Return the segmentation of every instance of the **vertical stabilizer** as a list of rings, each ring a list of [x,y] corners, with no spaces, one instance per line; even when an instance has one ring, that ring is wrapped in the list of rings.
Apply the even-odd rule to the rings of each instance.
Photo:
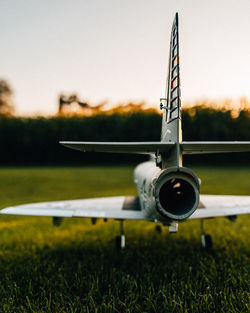
[[[168,160],[168,165],[174,165],[179,166],[181,162],[181,155],[179,147],[179,142],[180,144],[182,140],[181,117],[181,106],[180,83],[180,77],[179,54],[179,42],[178,19],[178,13],[176,13],[174,21],[172,26],[170,42],[169,62],[168,73],[167,79],[166,86],[165,98],[161,98],[161,102],[160,107],[163,111],[162,126],[161,141],[168,142],[176,142],[176,150],[169,161]]]

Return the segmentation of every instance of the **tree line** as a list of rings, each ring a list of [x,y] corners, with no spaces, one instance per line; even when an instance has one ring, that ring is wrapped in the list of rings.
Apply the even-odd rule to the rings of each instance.
[[[59,144],[59,140],[82,141],[156,141],[160,140],[161,125],[161,115],[156,112],[137,112],[106,114],[100,114],[84,117],[58,117],[46,118],[42,117],[32,118],[0,117],[0,144],[1,148],[0,159],[0,165],[79,165],[102,164],[133,164],[147,159],[147,157],[139,155],[108,154],[102,153],[83,153],[65,148]],[[183,140],[189,141],[208,140],[249,140],[250,128],[250,116],[249,111],[245,110],[241,111],[237,117],[233,117],[231,111],[220,111],[212,108],[197,107],[193,108],[182,110],[183,129]],[[214,155],[185,157],[186,163],[196,162],[201,164],[205,163],[216,164],[238,162],[250,164],[250,157],[249,153],[240,153],[242,154],[222,155]]]

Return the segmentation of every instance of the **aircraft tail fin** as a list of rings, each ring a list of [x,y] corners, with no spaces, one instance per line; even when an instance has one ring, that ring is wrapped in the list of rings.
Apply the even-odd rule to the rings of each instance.
[[[182,141],[181,120],[181,105],[180,82],[180,76],[179,53],[179,41],[178,18],[178,13],[176,13],[173,23],[171,33],[170,43],[169,62],[167,79],[166,84],[165,98],[160,99],[161,102],[160,107],[163,111],[162,124],[161,141],[167,142],[172,141],[178,143]]]
[[[164,142],[174,142],[176,143],[175,147],[170,154],[162,154],[160,158],[157,158],[157,164],[164,168],[168,166],[182,166],[182,155],[180,147],[180,143],[182,142],[181,112],[181,104],[180,81],[179,47],[179,29],[178,14],[176,12],[171,31],[170,42],[169,61],[167,78],[166,83],[165,98],[160,98],[160,109],[163,110],[162,120],[161,141]]]
[[[157,142],[74,142],[62,141],[60,143],[69,148],[87,152],[132,153],[151,154],[155,154],[156,158],[156,162],[159,167],[164,168],[174,166],[178,168],[182,166],[182,154],[189,154],[221,153],[234,152],[250,152],[250,142],[182,142],[181,114],[180,74],[179,55],[179,48],[178,13],[176,13],[171,31],[168,75],[166,86],[166,93],[165,98],[161,98],[161,104],[160,106],[163,111],[162,124],[161,141]]]

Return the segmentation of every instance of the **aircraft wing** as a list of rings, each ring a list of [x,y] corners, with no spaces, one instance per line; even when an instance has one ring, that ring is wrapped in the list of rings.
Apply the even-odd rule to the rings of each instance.
[[[139,198],[131,196],[124,196],[120,197],[110,197],[87,199],[61,201],[45,202],[26,204],[5,208],[0,211],[1,214],[19,215],[40,216],[63,217],[80,217],[101,218],[124,219],[141,220],[145,219],[140,206]],[[199,219],[246,214],[250,214],[250,196],[232,196],[210,195],[201,195],[199,207],[188,219]]]
[[[139,199],[138,197],[123,196],[121,197],[111,197],[87,199],[63,201],[45,202],[26,204],[5,208],[0,211],[1,214],[25,215],[34,216],[41,216],[64,217],[80,217],[101,218],[128,219],[139,220],[144,219],[141,209]]]
[[[199,207],[188,219],[196,219],[209,218],[225,216],[229,216],[245,214],[250,214],[250,196],[233,196],[211,195],[200,195],[200,202]]]

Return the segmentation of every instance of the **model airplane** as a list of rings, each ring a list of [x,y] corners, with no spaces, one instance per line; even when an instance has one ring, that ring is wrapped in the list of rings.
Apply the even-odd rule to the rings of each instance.
[[[203,219],[221,216],[227,216],[232,219],[237,215],[250,213],[250,196],[224,196],[200,195],[200,181],[194,172],[182,165],[182,155],[187,154],[222,153],[227,152],[243,152],[250,151],[250,141],[246,142],[182,142],[180,83],[179,52],[178,13],[176,13],[171,33],[168,77],[165,98],[160,98],[160,107],[163,111],[161,141],[155,142],[60,142],[67,147],[86,152],[138,153],[150,155],[150,161],[138,165],[134,172],[134,181],[138,191],[138,197],[114,197],[38,203],[5,208],[0,213],[5,214],[44,216],[52,216],[54,224],[60,224],[62,217],[88,217],[94,219],[99,218],[120,220],[121,226],[121,232],[116,241],[122,249],[125,245],[125,237],[123,229],[123,221],[127,219],[138,220],[145,220],[164,224],[169,226],[170,232],[177,232],[178,222],[190,219],[202,219],[202,245],[206,247],[212,244],[211,237],[205,234],[203,226]]]

